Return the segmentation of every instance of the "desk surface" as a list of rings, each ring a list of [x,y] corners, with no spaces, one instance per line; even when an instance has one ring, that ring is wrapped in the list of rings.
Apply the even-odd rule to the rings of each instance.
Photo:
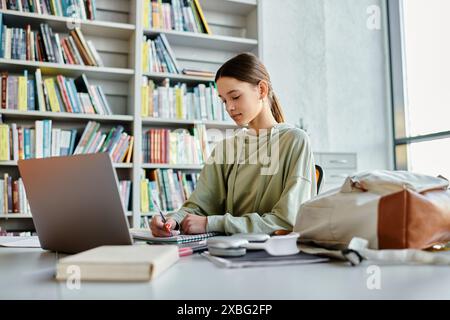
[[[64,282],[57,282],[54,277],[57,254],[39,249],[22,249],[0,248],[0,299],[175,299],[340,299],[450,299],[450,277],[449,266],[406,266],[380,265],[381,277],[381,290],[368,290],[367,285],[368,274],[367,269],[371,264],[366,262],[356,268],[343,263],[333,263],[241,269],[221,269],[199,255],[181,258],[179,262],[151,282],[139,283],[94,283],[82,282],[80,290],[70,290]]]

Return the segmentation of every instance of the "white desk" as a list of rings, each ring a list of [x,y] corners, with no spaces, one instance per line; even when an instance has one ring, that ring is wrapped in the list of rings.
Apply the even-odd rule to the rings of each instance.
[[[199,255],[181,258],[179,262],[153,281],[145,283],[81,283],[80,290],[69,290],[64,282],[56,282],[53,277],[56,261],[56,254],[38,249],[20,249],[0,248],[0,299],[175,299],[348,299],[450,299],[450,268],[443,266],[381,266],[381,290],[368,290],[366,284],[368,275],[366,272],[369,262],[357,267],[351,267],[343,263],[314,264],[299,266],[287,266],[267,268],[232,269],[220,269]]]

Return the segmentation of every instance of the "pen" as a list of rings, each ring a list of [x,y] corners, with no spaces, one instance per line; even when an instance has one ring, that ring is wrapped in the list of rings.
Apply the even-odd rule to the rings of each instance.
[[[161,217],[164,224],[164,229],[172,235],[171,229],[169,224],[168,224],[166,219],[162,211],[156,203],[153,198],[153,194],[151,194],[151,200],[153,205],[159,213]]]
[[[204,246],[190,247],[179,248],[179,257],[183,257],[191,255],[194,253],[206,251],[208,249],[207,245],[202,245]]]

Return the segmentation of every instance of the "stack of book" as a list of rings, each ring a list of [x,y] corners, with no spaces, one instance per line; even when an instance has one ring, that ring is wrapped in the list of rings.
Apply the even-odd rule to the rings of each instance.
[[[127,211],[132,209],[130,207],[131,185],[132,185],[131,181],[127,180],[123,180],[119,182],[119,190],[124,209]]]
[[[2,19],[0,16],[0,37],[1,43],[0,58],[33,61],[57,63],[66,64],[104,67],[103,61],[92,42],[86,39],[79,28],[70,31],[69,35],[65,35],[54,33],[51,27],[46,23],[41,23],[39,29],[35,31],[31,30],[31,26],[27,25],[25,29],[19,28],[12,28],[2,25]]]
[[[202,70],[186,69],[186,68],[182,70],[182,73],[186,75],[200,77],[210,78],[214,78],[215,77],[215,73],[210,71]]]
[[[19,126],[15,123],[9,124],[0,124],[0,161],[18,160],[36,158],[43,158],[55,156],[62,156],[71,155],[74,149],[76,136],[76,129],[68,130],[64,130],[57,128],[52,128],[52,120],[44,120],[42,121],[35,121],[35,127],[23,127]]]
[[[217,88],[213,83],[209,83],[209,85],[201,84],[189,90],[186,83],[179,83],[171,87],[168,79],[165,80],[164,85],[156,87],[154,82],[150,79],[144,76],[142,83],[141,98],[141,113],[142,117],[148,117],[185,120],[218,121],[231,121],[224,104],[218,96]]]
[[[35,13],[47,15],[52,15],[64,17],[76,17],[81,19],[96,20],[96,9],[95,0],[0,0],[0,9],[15,10],[14,11]]]
[[[144,28],[149,29],[151,28],[160,29],[182,31],[211,34],[211,31],[203,13],[203,12],[198,0],[171,0],[170,3],[159,0],[143,0],[143,22]]]
[[[100,129],[100,124],[93,121],[89,121],[74,152],[74,155],[79,154],[106,152],[111,156],[113,162],[118,163],[130,163],[133,149],[134,137],[124,132],[124,127],[120,125],[110,129],[109,133],[103,132]]]
[[[23,182],[21,178],[14,180],[12,178],[8,173],[4,173],[3,178],[4,179],[0,179],[0,212],[3,214],[13,213],[18,214],[31,214],[29,204],[27,199]]]
[[[6,72],[1,73],[0,89],[1,97],[1,108],[22,111],[45,111],[109,115],[113,114],[105,94],[101,86],[90,85],[88,79],[84,74],[75,79],[65,77],[60,75],[43,79],[40,68],[35,71],[34,78],[29,76],[26,70],[23,75],[10,75]]]
[[[157,210],[153,205],[152,200],[157,202],[157,204],[163,211],[171,211],[178,210],[189,197],[195,189],[199,177],[199,173],[187,173],[170,169],[159,169],[149,171],[148,178],[146,178],[146,174],[144,170],[142,171],[141,188],[141,213],[156,212]]]
[[[143,132],[142,140],[143,146],[143,162],[147,163],[158,164],[187,165],[200,165],[206,162],[208,153],[206,135],[206,129],[201,125],[196,125],[192,130],[192,135],[187,129],[178,129],[172,131],[168,129],[150,129]]]
[[[181,70],[178,64],[174,54],[165,35],[160,33],[154,40],[143,37],[143,51],[142,66],[143,72],[170,73],[178,74]]]

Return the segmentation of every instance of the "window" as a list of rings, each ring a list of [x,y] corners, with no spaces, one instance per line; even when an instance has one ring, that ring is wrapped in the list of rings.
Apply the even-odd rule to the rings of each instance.
[[[390,34],[392,73],[394,132],[394,137],[396,168],[406,170],[433,175],[441,174],[450,179],[450,20],[448,16],[450,9],[450,0],[395,0],[389,2]]]

